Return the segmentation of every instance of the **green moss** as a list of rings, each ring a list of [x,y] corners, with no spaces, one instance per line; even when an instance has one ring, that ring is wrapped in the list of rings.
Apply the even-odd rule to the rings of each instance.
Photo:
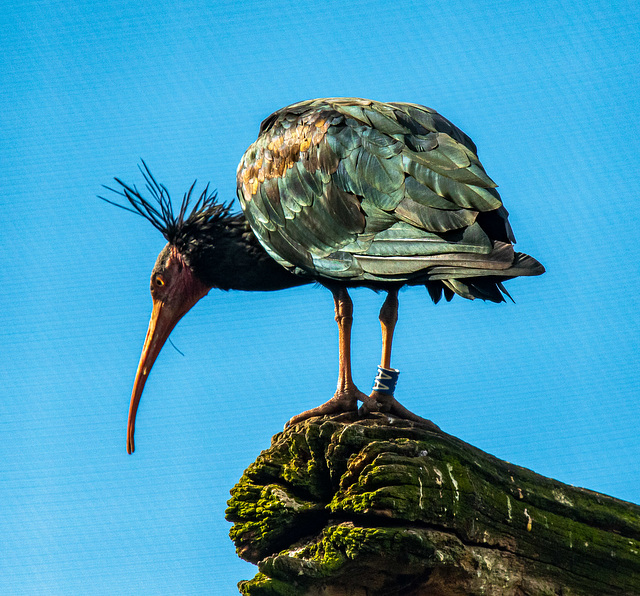
[[[238,554],[249,561],[256,562],[273,551],[273,545],[281,543],[284,537],[299,523],[300,518],[306,517],[322,508],[317,502],[304,500],[293,494],[283,486],[275,484],[259,487],[252,485],[244,475],[242,481],[232,490],[232,498],[227,502],[226,519],[235,522],[230,531],[230,537],[236,544]]]
[[[289,583],[270,578],[262,573],[258,573],[252,580],[243,581],[239,582],[238,587],[241,594],[245,596],[300,596],[300,591],[298,587]]]
[[[426,431],[406,423],[391,423],[381,415],[354,423],[314,418],[273,437],[271,448],[261,453],[231,492],[226,518],[235,523],[230,533],[242,558],[259,564],[261,574],[242,584],[243,593],[251,596],[297,594],[318,582],[357,582],[370,587],[373,592],[393,583],[394,576],[426,573],[435,567],[473,568],[490,578],[494,568],[493,549],[499,561],[511,554],[537,573],[571,572],[575,594],[582,594],[579,581],[615,586],[640,593],[640,508],[608,497],[570,487],[499,460],[452,437]],[[472,553],[477,546],[487,557]],[[591,580],[595,568],[599,576]]]

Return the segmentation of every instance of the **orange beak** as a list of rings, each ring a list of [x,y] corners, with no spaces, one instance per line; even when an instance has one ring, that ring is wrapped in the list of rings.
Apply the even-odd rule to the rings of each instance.
[[[127,444],[127,451],[130,455],[135,450],[134,441],[135,423],[136,415],[141,396],[147,379],[153,365],[164,344],[175,326],[187,311],[182,309],[175,310],[162,301],[154,299],[151,317],[135,379],[130,405],[128,419]]]

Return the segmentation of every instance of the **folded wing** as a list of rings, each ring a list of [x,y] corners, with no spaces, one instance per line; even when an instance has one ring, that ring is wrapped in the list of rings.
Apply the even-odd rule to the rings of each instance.
[[[538,275],[545,270],[534,258],[512,250],[515,241],[495,183],[488,177],[477,156],[475,146],[469,137],[433,110],[413,104],[376,102],[352,98],[311,100],[290,106],[271,115],[262,124],[259,139],[247,150],[238,167],[238,194],[244,213],[264,248],[283,266],[302,275],[374,287],[395,282],[426,285],[436,302],[443,293],[448,300],[456,293],[464,297],[501,301],[505,292],[501,280],[523,275]]]

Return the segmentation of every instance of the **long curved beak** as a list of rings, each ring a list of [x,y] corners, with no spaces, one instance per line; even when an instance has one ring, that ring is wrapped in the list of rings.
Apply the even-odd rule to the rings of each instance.
[[[174,310],[165,303],[159,300],[154,300],[152,314],[136,375],[129,408],[127,438],[127,451],[130,455],[135,450],[134,441],[135,423],[136,415],[140,399],[147,379],[153,365],[164,344],[175,326],[185,313],[182,309]]]

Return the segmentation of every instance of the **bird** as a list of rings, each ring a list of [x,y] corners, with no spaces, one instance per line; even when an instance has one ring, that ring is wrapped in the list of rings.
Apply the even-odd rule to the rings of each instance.
[[[154,362],[177,322],[211,290],[274,291],[314,283],[333,293],[339,345],[338,380],[335,394],[325,403],[292,417],[286,425],[295,425],[311,417],[348,412],[366,413],[380,411],[440,430],[434,423],[411,412],[393,396],[398,370],[391,367],[392,340],[398,316],[398,291],[405,286],[424,286],[434,304],[457,296],[500,303],[510,296],[502,282],[518,276],[538,276],[546,270],[534,257],[514,251],[515,238],[495,182],[486,173],[472,139],[433,109],[413,103],[376,101],[358,98],[324,98],[299,102],[274,112],[261,123],[257,140],[244,152],[237,170],[237,196],[242,212],[233,212],[231,203],[220,202],[208,185],[198,197],[192,184],[175,211],[168,190],[154,178],[144,160],[139,168],[144,178],[147,194],[115,177],[116,187],[104,187],[120,196],[118,200],[101,199],[144,217],[163,234],[167,243],[158,256],[151,275],[152,314],[135,378],[128,415],[127,452],[133,454],[136,415],[142,392]],[[379,313],[382,336],[382,356],[371,394],[361,392],[351,378],[351,332],[354,307],[348,291],[356,286],[387,293]]]

